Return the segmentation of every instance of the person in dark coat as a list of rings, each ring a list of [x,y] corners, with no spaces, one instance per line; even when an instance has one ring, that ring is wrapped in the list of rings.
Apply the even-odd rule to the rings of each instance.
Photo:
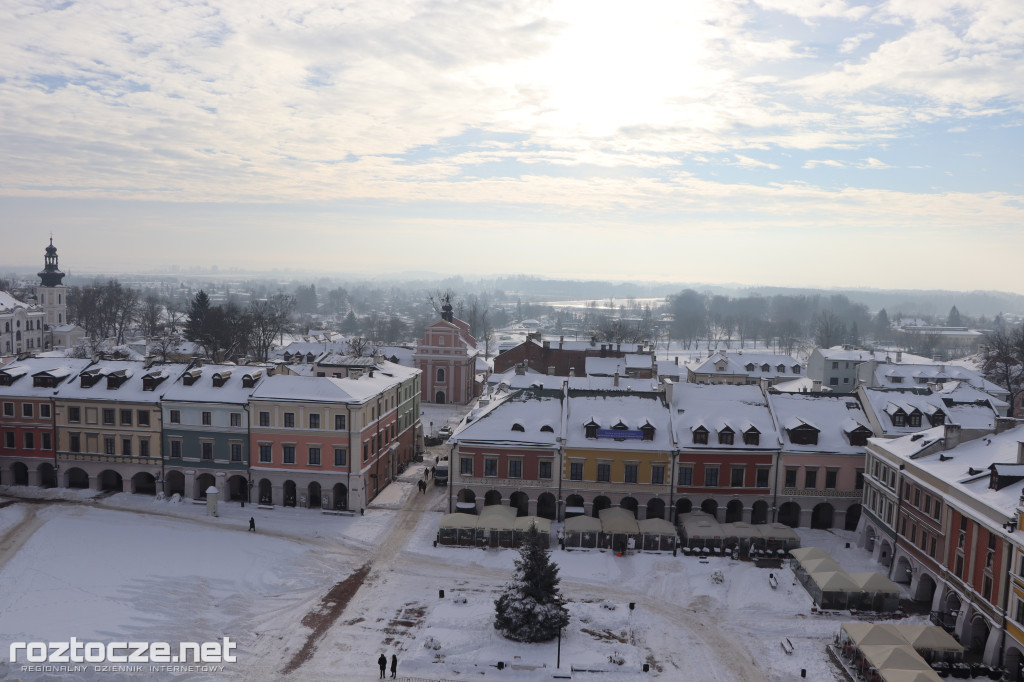
[[[250,517],[249,524],[249,531],[251,532],[256,532],[254,517]]]
[[[391,660],[391,664],[390,668],[391,672],[391,678],[396,678],[397,664],[397,655],[393,653]]]
[[[380,672],[380,679],[384,679],[385,677],[387,665],[387,660],[386,655],[382,653],[378,659],[378,663]]]

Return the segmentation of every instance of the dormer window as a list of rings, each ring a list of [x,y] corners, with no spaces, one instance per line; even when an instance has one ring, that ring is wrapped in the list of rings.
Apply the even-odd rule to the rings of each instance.
[[[793,374],[800,374],[801,372],[801,366],[799,364],[792,366],[792,370]]]
[[[743,441],[745,445],[759,445],[760,432],[754,427],[752,426],[743,433]]]
[[[595,421],[592,420],[584,425],[586,438],[597,438],[597,433],[599,426]]]
[[[761,365],[761,371],[764,372],[769,372],[770,370],[770,365],[767,363],[765,363]]]
[[[867,428],[861,425],[848,433],[848,437],[850,445],[855,446],[867,446],[867,440],[873,433]]]
[[[911,427],[921,427],[921,415],[920,411],[916,410],[910,413],[907,417],[907,425]]]
[[[647,441],[654,441],[655,427],[649,423],[645,423],[640,429],[642,433],[642,440]]]
[[[776,369],[780,373],[784,373],[785,371],[785,365],[783,364],[779,364]]]
[[[745,369],[749,372],[750,372],[754,371],[756,366],[752,363],[748,363],[745,367]]]
[[[903,377],[901,376],[891,376],[890,378],[890,382],[894,384],[898,384],[903,383]]]
[[[49,388],[57,386],[57,381],[55,377],[44,373],[33,375],[33,386],[39,388]],[[8,383],[4,384],[4,375],[0,374],[0,385],[11,385]]]
[[[552,427],[552,426],[546,424],[540,427],[540,431],[543,432],[553,433],[554,431]]]
[[[734,431],[729,427],[727,426],[718,432],[718,443],[722,445],[730,445],[734,444]]]
[[[941,410],[937,410],[931,415],[930,420],[931,426],[937,426],[945,424],[945,414]]]
[[[80,376],[80,384],[82,388],[89,388],[95,385],[102,377],[98,370],[92,370],[94,371],[84,372]]]
[[[187,386],[191,386],[200,378],[202,373],[201,369],[194,369],[186,372],[182,377],[182,381],[183,385]]]
[[[262,374],[262,371],[258,370],[251,373],[243,375],[242,380],[242,384],[244,388],[253,388],[255,384],[260,378]]]
[[[127,381],[130,376],[126,370],[119,370],[109,374],[107,377],[107,390],[115,390]]]
[[[692,431],[693,443],[698,444],[704,445],[708,444],[708,438],[709,432],[704,426],[699,426]]]
[[[231,371],[226,371],[213,374],[212,379],[212,383],[214,387],[222,387],[227,381],[231,375]]]
[[[899,410],[891,415],[891,420],[894,426],[898,427],[902,427],[906,425],[906,414],[901,410]]]
[[[525,432],[525,429],[522,424],[516,423],[514,423],[511,428],[512,431],[517,432]]]
[[[799,445],[817,445],[818,441],[819,430],[816,428],[807,424],[803,424],[794,428],[786,429],[791,443]]]

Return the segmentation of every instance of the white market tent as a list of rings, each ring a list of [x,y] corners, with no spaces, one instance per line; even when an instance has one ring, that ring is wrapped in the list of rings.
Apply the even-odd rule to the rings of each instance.
[[[542,546],[546,548],[550,543],[550,533],[551,525],[549,520],[536,517],[517,517],[516,509],[501,505],[488,505],[477,515],[461,513],[447,514],[441,518],[437,539],[440,544],[449,545],[487,547],[515,547],[521,545],[522,537],[531,525],[539,531]]]
[[[634,546],[640,546],[641,540],[639,527],[634,512],[620,507],[612,507],[600,510],[599,516],[602,527],[598,540],[601,547],[615,550],[621,552],[627,548],[631,539]]]
[[[682,528],[682,540],[685,546],[692,549],[713,548],[721,547],[724,534],[724,530],[714,517],[703,512],[692,512],[679,515],[679,524]]]
[[[810,560],[826,558],[831,558],[827,552],[817,547],[804,547],[789,551],[792,558],[802,563]]]
[[[677,547],[678,535],[675,526],[667,520],[656,518],[650,518],[638,522],[639,529],[642,539],[642,550],[647,551],[672,551]]]
[[[564,542],[566,548],[596,548],[598,544],[598,536],[601,531],[601,523],[598,519],[587,516],[576,516],[565,519],[564,528]]]

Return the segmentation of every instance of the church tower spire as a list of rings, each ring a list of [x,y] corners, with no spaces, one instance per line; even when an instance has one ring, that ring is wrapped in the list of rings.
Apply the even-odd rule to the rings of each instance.
[[[54,245],[51,236],[49,246],[45,249],[46,254],[44,258],[44,270],[38,273],[41,280],[41,286],[46,287],[52,287],[61,286],[65,274],[58,269],[58,261],[57,250]]]
[[[50,242],[45,251],[44,268],[38,275],[41,281],[36,290],[36,300],[45,313],[45,323],[48,329],[67,324],[67,286],[62,283],[65,274],[58,269],[58,261],[57,250],[50,237]],[[49,349],[50,343],[45,346]]]

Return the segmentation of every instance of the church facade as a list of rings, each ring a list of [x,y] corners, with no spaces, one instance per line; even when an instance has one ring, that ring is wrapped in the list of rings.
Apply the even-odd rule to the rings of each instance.
[[[471,335],[469,325],[453,316],[451,302],[445,299],[441,319],[427,326],[413,357],[415,366],[422,372],[421,389],[421,400],[428,403],[445,404],[466,404],[476,396],[475,363],[478,352],[476,339]]]

